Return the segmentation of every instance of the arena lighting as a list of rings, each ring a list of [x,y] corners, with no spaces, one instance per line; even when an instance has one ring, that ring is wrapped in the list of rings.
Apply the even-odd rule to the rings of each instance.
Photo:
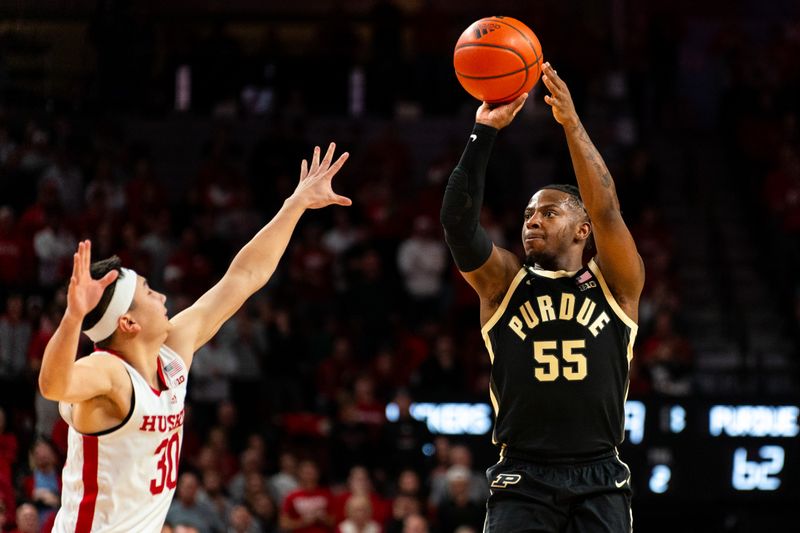
[[[410,404],[410,413],[413,418],[426,423],[432,434],[459,435],[486,435],[492,430],[492,409],[487,403],[447,403],[419,402]],[[626,402],[625,413],[625,429],[628,433],[627,437],[633,445],[641,443],[644,435],[646,407],[641,401],[630,400]],[[397,405],[393,402],[386,405],[385,413],[388,421],[393,422],[398,420],[399,412]]]
[[[491,407],[485,403],[443,403],[420,402],[411,404],[410,413],[413,418],[426,423],[431,433],[447,435],[486,435],[491,431],[493,422]],[[388,421],[393,422],[398,420],[399,410],[395,403],[389,403],[386,407],[386,416]]]
[[[625,405],[625,430],[627,433],[627,439],[633,444],[640,444],[644,438],[646,409],[645,404],[636,400],[628,400]]]

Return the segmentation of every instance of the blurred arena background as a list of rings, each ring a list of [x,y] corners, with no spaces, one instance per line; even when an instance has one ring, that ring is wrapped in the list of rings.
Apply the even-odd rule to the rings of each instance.
[[[334,140],[352,156],[336,187],[355,203],[305,215],[275,277],[197,356],[192,371],[179,485],[170,520],[206,532],[276,532],[284,497],[318,468],[321,484],[333,490],[337,517],[368,511],[387,533],[403,531],[404,517],[419,511],[433,533],[480,531],[486,486],[482,471],[495,461],[487,390],[489,363],[478,329],[477,300],[458,274],[441,237],[437,213],[448,174],[458,160],[477,105],[456,82],[451,63],[454,42],[470,21],[498,13],[526,21],[542,41],[544,55],[569,83],[582,117],[615,177],[626,219],[648,268],[628,401],[626,440],[620,454],[632,467],[637,531],[726,532],[795,531],[800,488],[800,379],[800,9],[795,1],[600,1],[358,0],[266,1],[0,0],[0,522],[7,530],[40,531],[56,508],[66,432],[54,404],[39,397],[35,384],[42,352],[65,306],[64,285],[78,238],[92,238],[95,258],[117,253],[167,295],[172,315],[213,284],[239,246],[271,216],[294,187],[301,161],[315,145]],[[563,136],[543,102],[541,83],[519,120],[500,136],[490,165],[484,222],[497,242],[518,251],[523,199],[544,183],[574,181]]]

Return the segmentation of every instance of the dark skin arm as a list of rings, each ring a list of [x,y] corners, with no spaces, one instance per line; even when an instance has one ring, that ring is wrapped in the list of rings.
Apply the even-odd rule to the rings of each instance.
[[[462,272],[463,276],[478,294],[480,299],[480,317],[481,325],[485,324],[491,317],[499,306],[513,279],[521,267],[521,263],[518,257],[509,251],[494,245],[491,254],[485,263],[475,270],[468,272]],[[520,110],[528,97],[527,92],[508,104],[492,107],[484,102],[476,112],[476,122],[495,128],[499,130],[509,125]]]
[[[545,102],[551,106],[554,118],[564,129],[578,185],[588,214],[591,220],[597,250],[596,261],[612,293],[622,309],[632,319],[638,322],[638,305],[644,282],[644,266],[632,236],[622,217],[613,179],[601,156],[589,137],[576,112],[568,87],[548,62],[544,64],[542,80],[551,94],[545,97]]]

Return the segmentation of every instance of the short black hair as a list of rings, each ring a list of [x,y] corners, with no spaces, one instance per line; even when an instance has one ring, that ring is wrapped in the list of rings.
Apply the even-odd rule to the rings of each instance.
[[[585,207],[583,201],[581,197],[579,188],[574,185],[568,184],[550,184],[540,188],[539,190],[549,189],[558,191],[563,192],[573,197],[577,202],[578,207],[579,207],[585,211]]]
[[[90,329],[99,322],[106,310],[114,294],[117,281],[115,280],[105,289],[99,302],[84,318],[81,326],[83,331]],[[113,270],[118,271],[120,276],[124,275],[121,270],[121,261],[119,257],[115,255],[108,258],[92,263],[90,267],[90,274],[93,279],[100,279]],[[113,336],[113,334],[107,338],[95,343],[98,347],[106,347]]]

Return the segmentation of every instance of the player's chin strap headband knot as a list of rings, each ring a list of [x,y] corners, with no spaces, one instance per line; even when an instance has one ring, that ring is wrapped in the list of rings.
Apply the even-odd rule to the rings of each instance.
[[[113,295],[101,319],[91,328],[83,332],[94,342],[99,342],[109,337],[115,332],[119,318],[128,311],[132,303],[136,286],[137,276],[136,272],[122,267],[116,282]]]

